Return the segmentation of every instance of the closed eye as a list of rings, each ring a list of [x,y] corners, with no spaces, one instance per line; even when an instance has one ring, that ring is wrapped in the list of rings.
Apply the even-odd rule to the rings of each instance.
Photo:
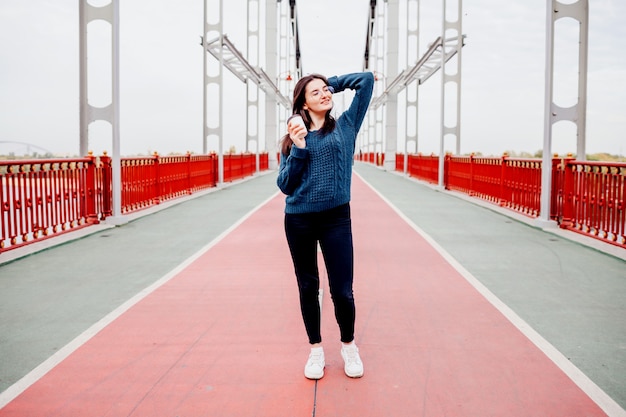
[[[313,96],[316,96],[320,94],[320,90],[315,90],[311,92],[312,97]],[[323,88],[323,92],[325,93],[332,92],[328,87],[329,86],[327,86]]]

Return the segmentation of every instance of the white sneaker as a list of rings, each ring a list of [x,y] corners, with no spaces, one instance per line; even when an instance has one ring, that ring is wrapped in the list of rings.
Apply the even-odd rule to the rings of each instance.
[[[362,362],[359,353],[358,347],[354,343],[350,345],[342,345],[341,354],[345,364],[344,369],[345,373],[348,377],[355,378],[359,378],[363,376],[364,371]]]
[[[309,379],[316,380],[320,379],[324,376],[325,360],[324,355],[323,348],[319,347],[320,348],[312,348],[306,364],[304,370],[305,377]]]

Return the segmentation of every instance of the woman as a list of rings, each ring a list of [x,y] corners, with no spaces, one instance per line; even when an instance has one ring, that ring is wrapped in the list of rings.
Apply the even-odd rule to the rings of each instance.
[[[353,157],[357,134],[365,116],[371,98],[374,82],[373,73],[355,73],[327,79],[319,74],[308,75],[300,79],[294,88],[293,114],[302,118],[304,124],[297,123],[293,117],[288,122],[288,133],[282,140],[280,165],[277,184],[286,197],[284,226],[299,288],[301,310],[311,349],[304,371],[306,378],[319,380],[324,374],[325,361],[320,328],[319,279],[317,260],[317,247],[319,243],[328,274],[330,292],[341,336],[341,353],[345,364],[344,369],[347,376],[357,378],[363,376],[363,365],[354,341],[355,306],[353,294],[353,247],[349,204]],[[333,106],[332,95],[346,89],[355,89],[355,95],[349,109],[336,120],[330,115]]]

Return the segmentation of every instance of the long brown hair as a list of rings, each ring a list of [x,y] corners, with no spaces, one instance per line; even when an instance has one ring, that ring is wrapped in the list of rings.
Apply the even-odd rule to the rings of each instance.
[[[306,85],[315,79],[320,79],[328,86],[328,82],[327,78],[319,74],[309,74],[299,79],[294,88],[292,108],[293,110],[293,114],[299,114],[302,118],[307,128],[310,129],[311,123],[311,119],[308,111],[303,108],[305,104],[306,97],[305,99]],[[335,119],[332,117],[330,109],[326,114],[324,123],[319,133],[325,134],[331,132],[335,127]],[[284,155],[289,155],[293,143],[288,133],[281,138],[281,153]]]

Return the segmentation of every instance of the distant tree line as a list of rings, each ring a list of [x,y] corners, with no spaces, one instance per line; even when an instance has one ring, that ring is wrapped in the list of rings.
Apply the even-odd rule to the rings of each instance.
[[[5,154],[0,154],[0,160],[13,160],[36,159],[72,158],[78,158],[78,155],[70,156],[60,156],[49,152],[43,153],[34,152],[28,155],[17,155],[12,152]],[[609,154],[610,153],[595,153],[593,154],[587,154],[587,160],[590,161],[613,162],[626,162],[626,156]],[[525,151],[520,152],[508,150],[504,152],[510,157],[515,158],[542,158],[543,151],[539,150],[534,153],[525,152]],[[481,152],[473,152],[474,156],[486,157],[498,157],[503,155],[485,155]],[[232,154],[236,153],[236,149],[233,145],[226,153]],[[169,152],[168,156],[185,155],[186,153]],[[153,155],[153,152],[149,151],[147,155]],[[558,155],[564,157],[567,155]],[[143,156],[141,155],[132,155],[135,156]]]
[[[586,161],[616,162],[626,162],[626,156],[609,154],[610,153],[596,153],[592,154],[586,154]],[[504,152],[510,157],[515,158],[543,158],[543,150],[539,150],[534,153],[525,152],[525,151],[520,152],[508,150]],[[474,156],[486,156],[479,152],[474,152]],[[558,155],[561,157],[564,157],[568,155]],[[577,157],[574,153],[571,157]],[[493,157],[497,155],[489,155]],[[501,154],[496,156],[502,156]]]
[[[13,152],[9,152],[8,154],[0,154],[0,160],[13,160],[36,159],[46,159],[61,158],[57,156],[50,152],[44,153],[33,152],[32,154],[26,155],[17,155]]]

